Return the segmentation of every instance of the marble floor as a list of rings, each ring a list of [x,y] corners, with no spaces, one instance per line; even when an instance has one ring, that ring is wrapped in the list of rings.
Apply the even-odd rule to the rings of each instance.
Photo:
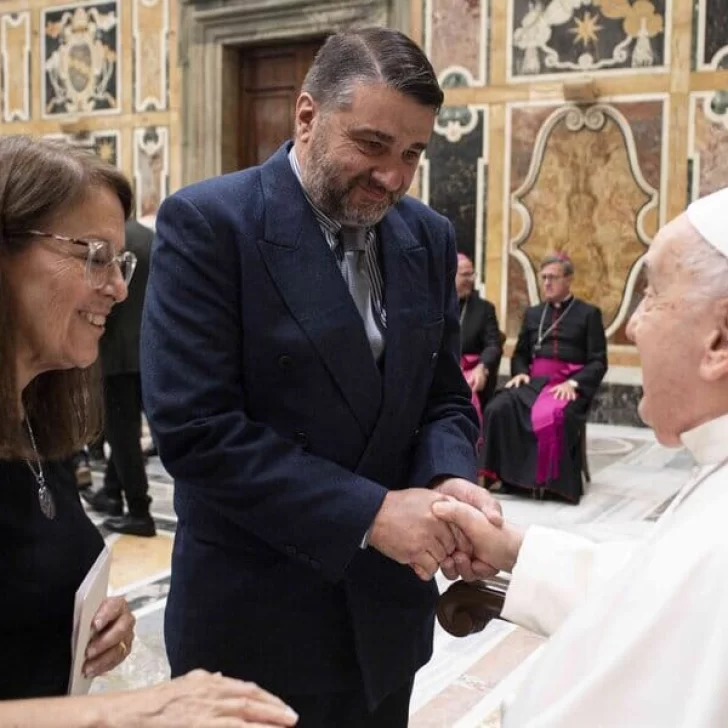
[[[600,540],[628,536],[639,537],[661,513],[689,475],[693,462],[685,450],[668,450],[657,445],[649,430],[601,425],[588,426],[588,456],[592,480],[579,506],[532,501],[505,495],[500,497],[506,518],[521,525],[540,524],[567,529]],[[417,676],[411,707],[410,728],[492,728],[498,724],[498,707],[527,669],[543,641],[539,637],[501,621],[495,621],[482,633],[465,638],[455,638],[436,628],[434,658]],[[93,693],[146,685],[169,676],[163,641],[163,617],[170,576],[170,556],[176,521],[172,505],[173,483],[157,459],[151,459],[148,465],[153,514],[159,534],[151,540],[104,533],[112,552],[111,585],[114,594],[125,594],[137,618],[137,637],[130,656],[117,670],[94,682]],[[91,518],[100,525],[102,519],[90,511]],[[448,584],[438,576],[441,590]],[[101,473],[94,473],[95,480],[101,483]]]

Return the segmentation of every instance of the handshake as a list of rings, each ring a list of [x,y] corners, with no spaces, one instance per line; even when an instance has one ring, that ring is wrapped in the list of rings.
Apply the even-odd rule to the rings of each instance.
[[[422,580],[433,578],[439,568],[448,579],[462,578],[467,581],[486,578],[501,570],[510,571],[515,563],[522,540],[522,534],[516,529],[504,523],[499,503],[484,489],[464,479],[448,478],[433,489],[412,488],[400,491],[389,491],[370,529],[369,545],[400,564],[409,565]]]

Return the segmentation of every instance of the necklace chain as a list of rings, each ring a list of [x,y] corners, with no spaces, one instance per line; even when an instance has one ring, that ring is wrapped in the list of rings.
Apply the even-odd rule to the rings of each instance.
[[[538,329],[536,349],[540,349],[544,340],[560,321],[566,316],[576,299],[572,297],[568,305],[562,314],[547,328],[545,332],[543,330],[546,312],[551,304],[547,303],[544,307],[541,316]]]
[[[25,459],[26,464],[32,473],[35,479],[38,488],[37,495],[41,511],[46,518],[53,520],[56,515],[56,508],[53,496],[46,484],[42,463],[30,421],[26,418],[26,425],[31,445],[35,456],[37,471],[33,466],[29,459]]]
[[[26,417],[26,424],[31,444],[34,453],[37,469],[37,473],[30,460],[26,459],[26,463],[33,474],[40,488],[41,487],[45,487],[45,480],[44,473],[40,457],[31,425],[28,419]]]

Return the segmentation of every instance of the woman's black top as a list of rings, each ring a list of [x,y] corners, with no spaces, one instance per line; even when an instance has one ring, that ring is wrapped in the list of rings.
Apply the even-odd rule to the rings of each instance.
[[[57,516],[51,521],[41,511],[36,480],[25,461],[0,461],[0,699],[61,695],[66,694],[70,678],[72,625],[75,593],[103,547],[103,538],[84,512],[72,472],[60,463],[44,463],[45,480],[55,502]]]

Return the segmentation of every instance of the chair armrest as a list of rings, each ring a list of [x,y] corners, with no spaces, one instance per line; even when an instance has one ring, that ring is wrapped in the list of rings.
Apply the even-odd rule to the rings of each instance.
[[[461,581],[455,582],[439,597],[437,605],[437,619],[444,630],[457,637],[462,637],[482,631],[491,620],[499,618],[504,604],[508,583],[508,579],[493,577],[495,578],[468,583]]]

